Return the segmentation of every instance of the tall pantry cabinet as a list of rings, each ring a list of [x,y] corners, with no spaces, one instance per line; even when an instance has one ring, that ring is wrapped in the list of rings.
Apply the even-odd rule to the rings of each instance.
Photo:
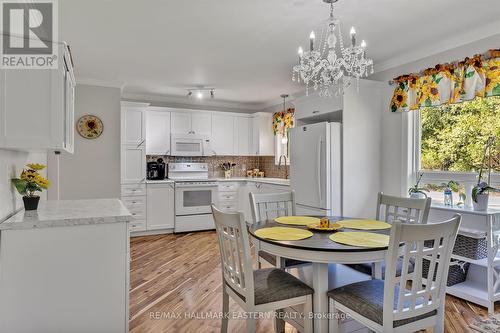
[[[121,105],[121,197],[122,201],[132,214],[135,220],[130,223],[130,231],[142,231],[146,230],[146,214],[147,210],[146,191],[146,116],[145,112],[150,103],[144,103],[122,102]]]

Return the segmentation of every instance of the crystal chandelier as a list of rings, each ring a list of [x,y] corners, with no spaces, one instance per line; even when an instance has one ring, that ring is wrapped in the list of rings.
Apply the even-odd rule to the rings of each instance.
[[[299,47],[298,52],[299,59],[298,64],[293,67],[293,73],[292,80],[305,83],[306,89],[306,95],[308,95],[311,85],[315,90],[319,90],[319,95],[327,97],[342,94],[344,89],[350,85],[350,78],[355,77],[358,83],[360,78],[368,76],[368,71],[373,74],[373,60],[366,57],[366,43],[363,39],[359,47],[356,43],[356,32],[353,26],[350,31],[351,46],[345,48],[341,31],[340,21],[333,16],[333,4],[339,0],[322,0],[326,3],[330,3],[330,17],[320,31],[319,43],[315,44],[316,36],[314,31],[311,32],[309,42],[309,51],[304,51],[302,47]],[[337,54],[336,47],[338,40],[339,46],[340,54]],[[338,39],[335,32],[338,31]]]

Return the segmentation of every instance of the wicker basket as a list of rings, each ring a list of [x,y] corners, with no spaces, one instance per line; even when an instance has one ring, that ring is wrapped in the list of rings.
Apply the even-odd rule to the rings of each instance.
[[[488,254],[487,239],[484,237],[476,238],[478,237],[470,237],[462,234],[458,234],[454,245],[453,254],[467,258],[477,260],[486,258]],[[428,240],[424,242],[424,247],[433,247],[433,240]]]
[[[447,281],[447,286],[451,286],[465,281],[470,264],[468,263],[452,259],[450,262],[449,271]],[[424,258],[422,264],[422,277],[427,278],[429,270],[430,265],[430,261]],[[435,279],[437,273],[435,270],[433,279]]]
[[[456,240],[453,251],[453,254],[472,259],[477,260],[486,258],[488,255],[487,238],[478,238],[468,237],[462,234],[458,234]]]

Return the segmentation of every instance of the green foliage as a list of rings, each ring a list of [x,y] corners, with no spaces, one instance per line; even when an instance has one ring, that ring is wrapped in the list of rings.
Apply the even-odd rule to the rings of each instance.
[[[500,97],[491,97],[487,98],[478,98],[474,100],[457,104],[437,107],[421,108],[421,117],[422,132],[421,141],[421,167],[425,170],[433,170],[467,172],[477,172],[480,168],[484,147],[488,137],[493,136],[500,138]],[[492,151],[491,163],[493,171],[500,171],[500,150],[497,144]]]
[[[24,195],[28,194],[27,193],[27,182],[28,181],[17,178],[16,178],[11,179],[11,180],[19,194]]]

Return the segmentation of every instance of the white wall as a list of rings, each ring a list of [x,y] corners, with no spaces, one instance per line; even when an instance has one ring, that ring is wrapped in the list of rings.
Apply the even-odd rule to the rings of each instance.
[[[12,151],[0,149],[0,221],[2,221],[23,207],[21,195],[19,195],[11,183],[10,178],[19,177],[20,173],[27,163],[39,163],[46,164],[46,153],[32,153]],[[40,195],[42,200],[45,200],[46,196],[46,192],[42,192]],[[40,172],[45,175],[45,171]]]
[[[385,105],[382,114],[382,191],[388,194],[399,195],[406,195],[406,191],[411,180],[410,169],[412,163],[408,160],[412,153],[408,148],[413,135],[409,131],[411,113],[391,113],[389,109],[389,104],[393,94],[394,87],[388,85],[386,90]],[[369,79],[387,82],[397,76],[410,73],[418,72],[429,67],[433,67],[439,63],[451,62],[457,60],[461,60],[465,57],[480,53],[483,53],[489,49],[496,48],[500,45],[500,34],[484,39],[428,57],[394,68],[372,75]]]
[[[75,121],[84,115],[90,114],[98,116],[103,121],[103,133],[99,138],[91,140],[82,138],[75,130],[75,145],[74,154],[62,153],[60,157],[59,170],[59,187],[60,199],[115,198],[120,198],[120,89],[114,88],[85,85],[77,85],[75,100]],[[54,156],[49,156],[49,167],[56,168]]]

